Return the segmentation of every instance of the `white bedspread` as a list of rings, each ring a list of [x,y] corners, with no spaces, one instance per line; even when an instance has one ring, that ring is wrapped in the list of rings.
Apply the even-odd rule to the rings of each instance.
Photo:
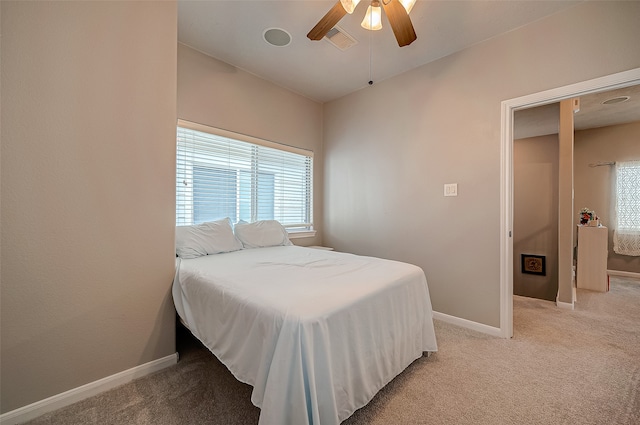
[[[259,425],[337,425],[359,408],[367,404],[378,391],[426,351],[436,351],[437,347],[432,318],[432,310],[425,275],[419,267],[400,262],[294,246],[280,246],[244,250],[180,261],[172,292],[177,312],[195,336],[219,358],[239,380],[253,386],[252,403],[261,409]]]

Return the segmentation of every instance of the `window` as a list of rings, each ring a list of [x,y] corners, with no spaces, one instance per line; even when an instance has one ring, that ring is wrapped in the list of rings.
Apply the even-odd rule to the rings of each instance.
[[[615,203],[616,223],[614,231],[614,251],[619,254],[636,256],[640,256],[640,161],[616,162],[616,196]]]
[[[276,219],[291,232],[312,231],[312,178],[313,156],[312,152],[179,120],[177,131],[176,186],[176,225],[190,225],[230,217],[233,222],[241,220],[252,222],[259,220]]]

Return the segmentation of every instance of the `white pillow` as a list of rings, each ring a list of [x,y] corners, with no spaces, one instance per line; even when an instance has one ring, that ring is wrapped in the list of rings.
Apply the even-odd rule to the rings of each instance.
[[[235,234],[242,243],[245,248],[254,248],[274,246],[287,246],[292,244],[288,237],[286,229],[276,220],[263,220],[252,223],[238,222],[234,228]]]
[[[219,220],[190,226],[176,226],[176,254],[183,259],[189,259],[207,255],[236,251],[243,248],[242,244],[236,237],[231,226],[231,222],[229,218]]]

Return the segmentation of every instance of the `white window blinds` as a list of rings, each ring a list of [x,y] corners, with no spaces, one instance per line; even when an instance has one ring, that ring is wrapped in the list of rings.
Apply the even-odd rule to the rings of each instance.
[[[272,219],[277,220],[290,230],[312,230],[312,191],[313,157],[311,152],[220,130],[179,121],[177,131],[176,186],[176,225],[190,225],[230,217],[233,222],[241,220],[249,222]]]
[[[640,256],[640,161],[616,162],[616,201],[615,205],[616,221],[614,232],[614,252],[624,255],[636,256]]]

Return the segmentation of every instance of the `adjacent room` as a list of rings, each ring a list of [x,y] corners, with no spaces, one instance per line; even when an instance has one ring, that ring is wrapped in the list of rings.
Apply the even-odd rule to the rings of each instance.
[[[541,423],[632,424],[640,423],[640,58],[640,1],[399,1],[312,0],[13,1],[0,1],[0,423],[201,424],[537,424]],[[224,280],[212,309],[202,275]],[[263,343],[274,328],[285,347]],[[248,281],[268,284],[240,292]],[[316,322],[301,321],[312,310]]]

